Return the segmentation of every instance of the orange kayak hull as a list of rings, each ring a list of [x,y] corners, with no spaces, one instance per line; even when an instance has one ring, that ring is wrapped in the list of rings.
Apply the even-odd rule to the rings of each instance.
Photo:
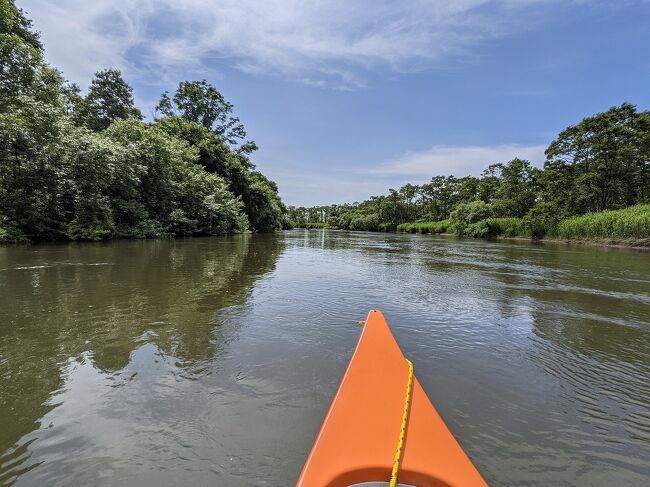
[[[346,487],[357,483],[389,481],[400,431],[409,371],[406,361],[381,312],[374,310],[369,313],[356,349],[312,449],[298,478],[297,487]],[[487,485],[482,477],[451,433],[415,377],[404,447],[398,478],[399,483],[421,487],[470,487]]]

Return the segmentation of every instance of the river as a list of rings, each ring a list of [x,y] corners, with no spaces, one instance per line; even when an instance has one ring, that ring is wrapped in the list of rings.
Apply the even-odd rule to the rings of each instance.
[[[279,234],[169,240],[0,247],[0,485],[289,486],[295,481],[359,337],[361,321],[372,307],[383,310],[406,356],[412,360],[419,380],[457,438],[491,486],[647,486],[650,473],[650,252],[547,243],[477,241],[431,236],[293,230]]]

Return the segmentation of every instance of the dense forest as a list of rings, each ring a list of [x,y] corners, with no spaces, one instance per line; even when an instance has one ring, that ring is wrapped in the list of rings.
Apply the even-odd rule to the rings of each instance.
[[[254,142],[247,141],[245,128],[233,113],[233,107],[217,89],[204,80],[180,82],[174,94],[163,93],[152,121],[145,121],[141,112],[134,104],[133,91],[116,68],[97,71],[84,95],[78,85],[66,81],[62,73],[44,62],[42,44],[30,21],[12,0],[0,0],[0,241],[17,241],[31,239],[70,239],[96,240],[115,237],[150,237],[184,235],[211,235],[247,231],[269,232],[281,228],[286,214],[275,184],[254,168],[249,156],[257,148]]]
[[[289,207],[289,219],[296,227],[327,227],[355,230],[436,233],[453,232],[462,236],[485,237],[501,235],[543,237],[547,236],[574,237],[650,238],[650,111],[639,112],[633,104],[626,103],[587,118],[561,132],[546,150],[546,159],[543,169],[535,167],[528,161],[516,158],[508,162],[497,162],[487,166],[480,177],[435,176],[425,185],[406,184],[398,190],[390,189],[388,195],[374,196],[360,203],[313,207]]]

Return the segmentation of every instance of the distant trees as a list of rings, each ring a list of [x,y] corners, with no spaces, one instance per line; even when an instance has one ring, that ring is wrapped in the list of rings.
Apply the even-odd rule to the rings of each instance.
[[[169,235],[209,235],[246,231],[273,231],[282,227],[286,210],[278,195],[277,186],[257,171],[248,156],[256,148],[253,142],[235,146],[245,135],[243,125],[232,115],[233,107],[216,88],[204,81],[181,83],[169,106],[151,123],[143,122],[141,112],[134,106],[133,91],[117,69],[105,69],[96,73],[85,96],[75,84],[66,84],[61,74],[43,61],[42,45],[30,22],[11,0],[0,0],[0,240],[28,238],[63,238],[96,240],[115,236],[146,237]]]
[[[430,226],[434,228],[455,228],[457,233],[478,236],[492,235],[495,226],[514,226],[530,235],[539,236],[556,231],[560,220],[576,215],[631,206],[650,202],[650,112],[638,112],[633,104],[626,103],[588,118],[561,132],[546,150],[547,159],[543,169],[536,168],[528,161],[517,158],[510,161],[493,163],[484,170],[480,178],[473,177],[433,176],[429,182],[419,185],[408,184],[398,189],[390,189],[387,195],[373,196],[368,200],[358,203],[317,208],[330,226],[347,229],[368,230],[391,230],[404,223],[442,222],[446,224]],[[289,218],[299,226],[314,221],[314,209],[289,207]],[[407,228],[426,228],[416,224]]]
[[[515,217],[523,217],[535,205],[539,188],[539,175],[541,171],[533,166],[527,161],[516,158],[505,164],[497,164],[492,167],[498,168],[498,176],[488,176],[497,178],[493,185],[494,192],[493,197],[488,202],[492,204],[494,213],[500,216]]]

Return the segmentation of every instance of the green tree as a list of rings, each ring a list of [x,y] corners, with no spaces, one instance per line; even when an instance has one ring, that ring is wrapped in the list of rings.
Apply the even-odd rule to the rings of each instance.
[[[111,139],[127,148],[131,167],[140,167],[135,175],[138,182],[136,202],[130,202],[126,207],[137,212],[137,221],[146,222],[147,227],[175,234],[220,234],[246,230],[248,221],[243,213],[243,203],[227,189],[227,182],[218,175],[205,172],[198,163],[198,150],[181,139],[171,136],[159,126],[146,124],[136,121],[115,122],[106,133]],[[129,216],[129,212],[115,208],[118,213]],[[126,228],[126,221],[118,224]]]
[[[553,164],[556,169],[562,165],[571,167],[572,186],[566,200],[571,206],[565,209],[572,214],[580,214],[591,211],[620,208],[632,204],[638,200],[638,186],[640,166],[638,158],[638,135],[635,129],[637,115],[635,107],[627,102],[618,107],[614,107],[607,111],[584,119],[576,125],[569,127],[560,133],[557,139],[552,142],[546,151],[548,164]]]
[[[252,171],[247,175],[248,185],[247,189],[241,196],[252,228],[259,232],[271,232],[282,229],[282,224],[286,210],[278,194],[278,189],[276,184],[257,171]]]
[[[483,201],[478,200],[470,202],[458,204],[450,215],[450,220],[456,231],[460,236],[484,237],[488,235],[489,229],[485,220],[493,215],[491,206]]]
[[[643,203],[650,202],[650,111],[645,111],[638,114],[634,122],[635,144],[637,151],[635,158],[637,165],[638,202]]]
[[[516,158],[500,166],[500,175],[492,203],[495,215],[501,217],[523,217],[533,206],[537,200],[539,170],[531,165],[529,161]]]
[[[123,78],[121,73],[118,69],[110,68],[96,72],[89,88],[88,93],[83,100],[77,98],[76,115],[76,120],[95,131],[105,130],[112,123],[117,120],[126,120],[130,119],[141,120],[143,114],[134,106],[133,90]]]
[[[5,111],[18,102],[20,96],[28,96],[33,94],[33,85],[41,68],[45,67],[42,61],[42,46],[40,42],[38,33],[32,30],[31,21],[26,18],[23,11],[15,6],[14,2],[9,0],[0,0],[0,111]]]
[[[478,185],[478,195],[479,199],[486,203],[491,203],[497,196],[501,182],[501,173],[503,169],[503,163],[496,163],[490,165],[482,172],[482,176]]]
[[[125,155],[123,148],[108,139],[83,128],[67,126],[57,146],[57,156],[56,167],[59,175],[56,182],[57,205],[62,213],[59,219],[63,225],[62,231],[69,239],[98,240],[109,237],[115,230],[115,223],[109,190],[115,183],[115,179]]]
[[[232,116],[233,106],[218,90],[204,79],[200,81],[184,81],[179,84],[171,100],[167,92],[163,93],[160,101],[156,108],[156,112],[165,116],[178,115],[186,119],[197,123],[220,136],[223,140],[230,144],[236,144],[247,136],[243,125],[237,117]],[[254,143],[247,143],[246,152],[255,150]]]
[[[13,3],[6,0],[0,1],[0,219],[18,234],[38,235],[42,234],[53,235],[58,231],[52,197],[55,178],[55,149],[63,121],[62,87],[63,80],[59,72],[46,65],[42,59],[42,48],[37,34],[31,28],[31,23]]]
[[[472,201],[478,198],[480,181],[478,178],[471,176],[465,176],[458,180],[459,185],[458,188],[458,201]]]
[[[285,219],[284,215],[286,210],[277,192],[277,185],[258,172],[254,171],[255,167],[245,153],[233,150],[223,141],[222,137],[196,121],[173,114],[157,119],[156,125],[173,137],[177,137],[185,141],[199,153],[197,161],[206,171],[220,175],[228,184],[228,190],[241,199],[244,205],[244,210],[253,230],[261,232],[274,231],[281,228]]]
[[[229,104],[222,105],[211,126],[201,116],[195,121],[174,114],[154,123],[144,123],[138,109],[134,106],[132,90],[115,68],[97,72],[85,98],[77,85],[65,83],[61,74],[43,62],[41,45],[28,20],[12,1],[0,0],[0,238],[6,240],[9,228],[14,237],[96,240],[114,236],[151,237],[166,235],[219,234],[246,231],[250,223],[258,232],[279,229],[286,221],[284,208],[275,184],[256,171],[248,156],[256,147],[251,141],[233,150],[217,125],[225,121],[228,136],[242,135],[234,118],[227,115],[232,108]],[[182,84],[176,100],[188,114],[197,100],[191,83]],[[217,105],[208,103],[206,111],[218,109]],[[208,89],[205,94],[215,102],[214,93]]]
[[[39,52],[43,52],[43,48],[39,35],[32,27],[32,21],[26,17],[23,10],[16,7],[14,0],[0,0],[0,32],[5,33],[9,33],[17,35],[23,42]]]
[[[418,186],[410,184],[407,184],[401,187],[399,191],[401,195],[404,202],[404,211],[401,216],[400,221],[396,222],[398,224],[404,221],[410,221],[414,215],[412,205],[413,207],[413,200],[419,190]]]

